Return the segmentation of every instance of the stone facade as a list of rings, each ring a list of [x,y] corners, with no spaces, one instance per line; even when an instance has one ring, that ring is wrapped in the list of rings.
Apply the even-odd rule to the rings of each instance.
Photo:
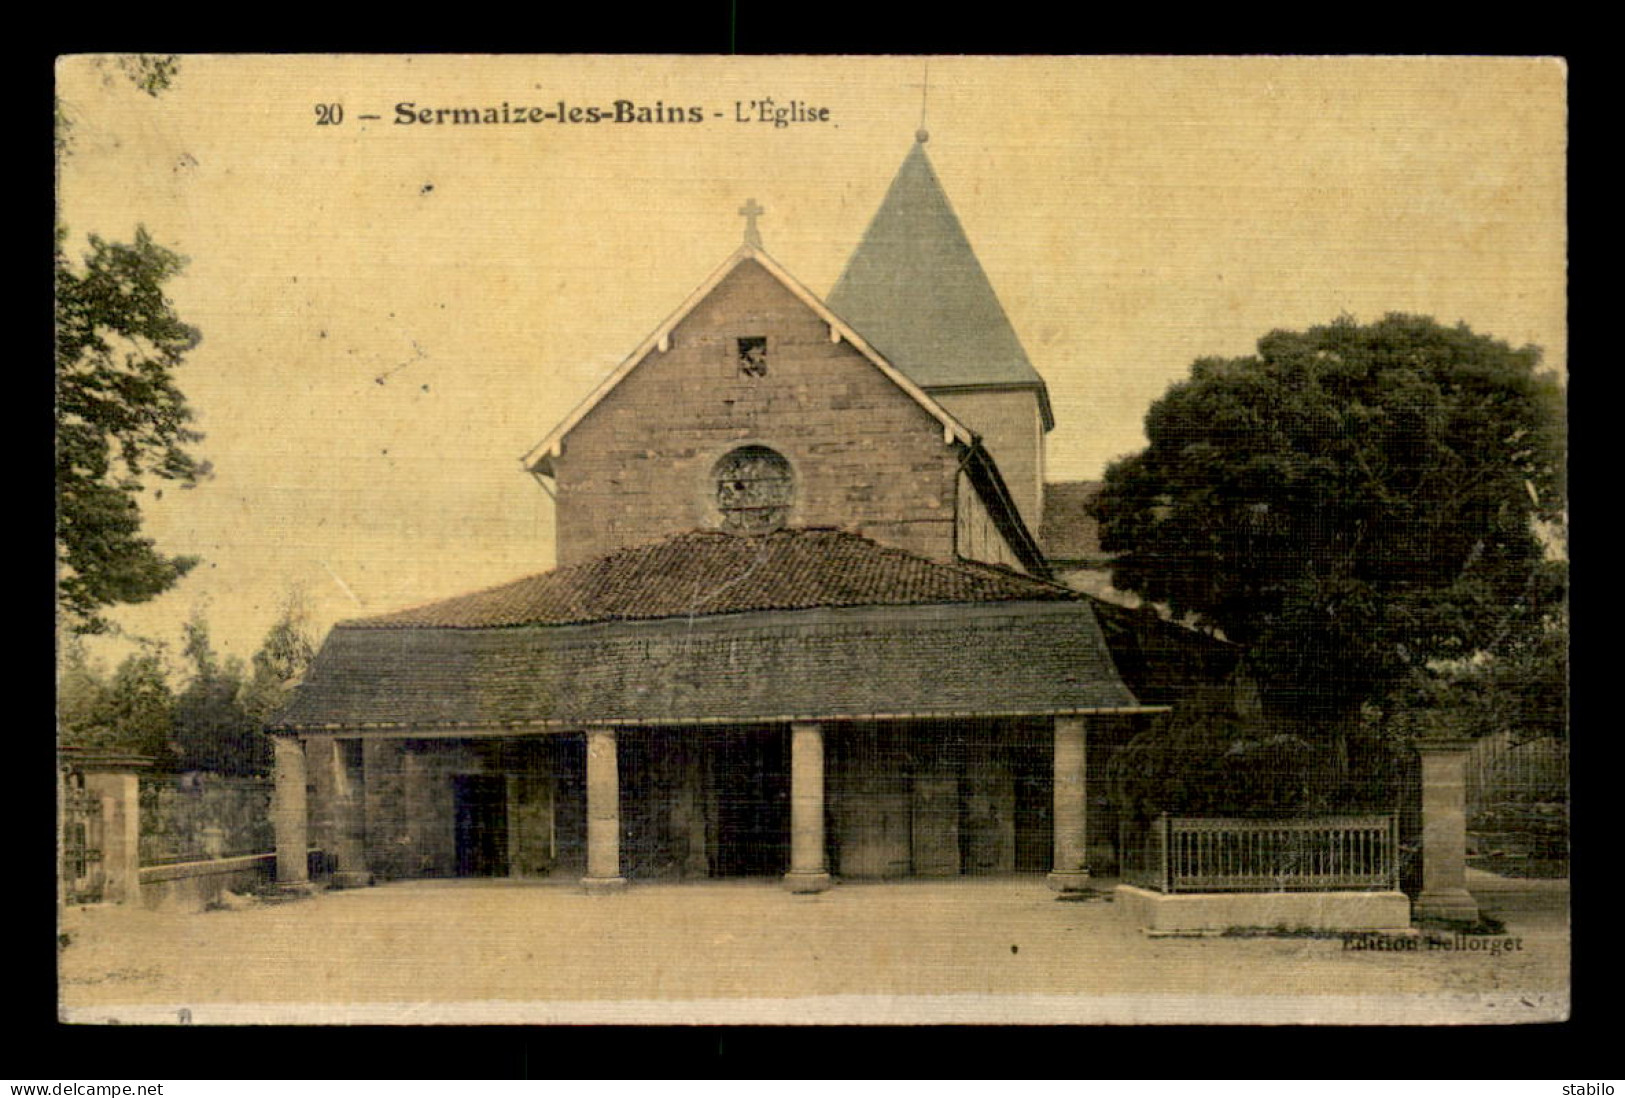
[[[1030,388],[945,389],[928,387],[929,395],[980,437],[996,462],[1024,522],[1034,532],[1038,531],[1043,512],[1045,449],[1045,430],[1037,390]]]
[[[1090,605],[1050,581],[1032,527],[1042,515],[1044,392],[917,148],[896,202],[929,206],[922,228],[961,278],[946,325],[935,307],[909,317],[871,315],[886,337],[878,344],[817,300],[761,250],[754,236],[524,460],[530,472],[553,481],[558,569],[505,586],[334,628],[278,731],[278,876],[302,882],[307,821],[341,884],[414,876],[560,876],[602,893],[634,881],[697,877],[779,877],[791,892],[819,892],[834,879],[1049,871],[1055,888],[1081,888],[1098,853],[1085,740],[1095,721],[1146,710],[1122,681]],[[947,408],[927,394],[929,366],[948,367]],[[925,357],[912,368],[886,356],[891,345]],[[905,263],[911,286],[931,273]]]
[[[720,521],[713,471],[726,454],[749,443],[769,447],[788,460],[795,476],[788,526],[836,526],[932,559],[953,559],[958,455],[944,440],[942,427],[922,406],[849,343],[831,341],[831,327],[759,263],[742,262],[671,331],[667,351],[654,350],[572,428],[553,463],[557,479],[557,557],[560,565],[579,563],[682,531],[717,527]],[[766,338],[765,374],[750,377],[740,370],[739,339]]]

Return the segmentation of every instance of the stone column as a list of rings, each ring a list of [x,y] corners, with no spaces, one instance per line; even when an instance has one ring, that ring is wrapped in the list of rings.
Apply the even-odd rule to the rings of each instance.
[[[272,811],[276,850],[276,880],[282,890],[295,892],[309,891],[310,887],[308,868],[307,771],[304,745],[296,735],[284,733],[273,736],[275,768],[275,785]]]
[[[102,901],[114,903],[137,903],[140,899],[140,851],[139,778],[136,770],[110,765],[106,768],[86,766],[85,793],[98,803],[101,815]]]
[[[817,723],[799,724],[791,724],[791,865],[783,880],[790,891],[798,893],[817,893],[830,887],[831,879],[826,867],[825,831],[824,757],[822,727]]]
[[[332,778],[330,782],[333,828],[332,839],[337,863],[331,883],[335,888],[364,887],[373,884],[373,876],[368,867],[365,846],[366,830],[363,746],[360,740],[331,738],[329,752]]]
[[[624,888],[628,882],[620,873],[620,812],[616,733],[611,730],[593,730],[586,733],[587,873],[582,882],[589,892],[607,892]]]
[[[1053,868],[1047,879],[1050,887],[1057,891],[1076,891],[1087,888],[1090,876],[1088,861],[1086,754],[1086,726],[1084,718],[1076,716],[1058,716],[1054,719],[1053,798]]]
[[[1466,847],[1465,766],[1470,740],[1421,740],[1415,745],[1421,758],[1422,842],[1422,890],[1414,905],[1414,916],[1470,923],[1479,920],[1479,907],[1465,887]]]

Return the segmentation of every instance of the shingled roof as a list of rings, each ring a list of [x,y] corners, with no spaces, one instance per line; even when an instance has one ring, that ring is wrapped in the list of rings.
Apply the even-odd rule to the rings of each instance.
[[[1145,711],[1118,673],[1091,604],[1082,600],[800,610],[578,625],[470,628],[333,629],[289,705],[269,725],[276,730],[407,728],[431,735],[435,730],[775,722],[786,721],[1030,715]]]
[[[931,561],[842,531],[803,528],[749,538],[707,531],[689,533],[471,595],[335,626],[288,706],[269,725],[285,730],[410,728],[416,730],[636,724],[681,724],[1143,711],[1117,670],[1090,600],[1069,589],[993,567]]]
[[[828,305],[895,365],[925,389],[1015,385],[1039,389],[1047,428],[1052,422],[1044,380],[1032,366],[941,185],[921,143],[913,145],[876,214],[827,299]]]
[[[841,530],[792,528],[750,538],[717,531],[695,531],[622,550],[598,560],[520,579],[494,588],[388,614],[340,623],[350,629],[425,628],[477,628],[640,620],[772,610],[1028,600],[1072,600],[1078,594],[1064,587],[984,564],[935,562]]]

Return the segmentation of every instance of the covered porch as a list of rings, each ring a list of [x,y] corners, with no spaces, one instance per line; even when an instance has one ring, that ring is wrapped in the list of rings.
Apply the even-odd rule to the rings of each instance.
[[[553,729],[525,734],[429,734],[413,729],[284,733],[277,736],[279,880],[292,887],[307,884],[308,848],[324,850],[336,886],[358,886],[380,878],[497,877],[580,880],[590,890],[613,890],[633,881],[733,878],[781,879],[792,891],[821,891],[833,880],[1043,874],[1057,890],[1086,887],[1092,866],[1115,870],[1115,821],[1106,818],[1100,766],[1090,767],[1090,729],[1104,730],[1107,750],[1123,722],[1113,714],[1068,714],[995,718],[838,720]]]

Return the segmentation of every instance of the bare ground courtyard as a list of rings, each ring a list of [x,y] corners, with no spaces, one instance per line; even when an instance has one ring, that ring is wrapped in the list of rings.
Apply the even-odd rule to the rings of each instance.
[[[99,907],[68,910],[63,926],[70,943],[60,954],[62,1016],[73,1022],[667,1022],[1116,1021],[1223,1022],[1540,1021],[1566,1015],[1569,972],[1568,882],[1509,880],[1474,872],[1469,882],[1486,913],[1505,922],[1500,951],[1431,948],[1407,952],[1356,950],[1326,938],[1147,939],[1110,901],[1059,902],[1038,877],[843,885],[817,896],[791,896],[767,881],[635,886],[622,894],[592,897],[568,886],[496,881],[402,882],[290,902],[192,914]]]

